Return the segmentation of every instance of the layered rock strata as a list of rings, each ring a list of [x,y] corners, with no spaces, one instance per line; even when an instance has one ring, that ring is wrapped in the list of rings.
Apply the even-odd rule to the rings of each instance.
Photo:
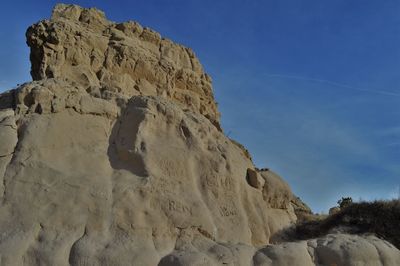
[[[205,73],[201,64],[191,49],[174,43],[166,38],[162,38],[160,34],[135,22],[115,23],[106,19],[104,13],[94,8],[86,9],[77,6],[60,4],[55,7],[50,20],[43,20],[27,29],[27,43],[31,49],[30,59],[32,63],[31,74],[34,80],[39,80],[49,78],[62,79],[81,86],[93,95],[97,97],[107,98],[130,97],[137,95],[144,95],[161,96],[172,100],[187,109],[200,113],[205,116],[219,128],[219,113],[213,96],[211,80],[210,76]]]

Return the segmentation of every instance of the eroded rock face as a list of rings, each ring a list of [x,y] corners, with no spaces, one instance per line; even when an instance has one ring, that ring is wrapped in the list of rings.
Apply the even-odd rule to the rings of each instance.
[[[354,258],[346,259],[347,253],[339,248],[342,242],[349,247],[360,245],[364,253],[371,250],[371,239],[344,237],[332,241],[322,239],[265,247],[276,233],[296,222],[295,208],[307,211],[306,206],[294,196],[286,182],[271,170],[257,170],[245,148],[225,136],[218,127],[218,112],[214,102],[209,79],[190,50],[160,38],[158,34],[135,23],[118,24],[107,21],[101,11],[68,5],[58,5],[53,12],[52,20],[37,23],[28,30],[28,42],[32,49],[32,75],[36,81],[24,84],[15,90],[0,94],[0,259],[1,265],[291,265],[298,262],[320,265],[321,261],[352,263],[360,257],[362,262],[368,257],[358,256],[354,248]],[[383,265],[398,265],[399,251],[384,241],[373,239],[381,248],[370,259],[375,262],[379,259]],[[282,251],[289,247],[293,252],[289,254]]]
[[[14,153],[14,150],[18,140],[17,133],[17,127],[13,110],[6,110],[4,111],[0,111],[0,185],[1,183],[0,192],[1,196],[4,192],[4,175]]]
[[[34,80],[53,78],[67,80],[83,87],[93,95],[104,98],[125,96],[129,98],[135,95],[146,95],[161,96],[182,104],[183,108],[200,113],[205,116],[215,125],[219,128],[219,115],[212,91],[211,79],[204,71],[199,61],[191,49],[174,43],[149,28],[144,28],[136,22],[115,23],[107,20],[104,13],[94,8],[86,9],[73,5],[58,4],[54,10],[50,20],[44,20],[30,27],[27,31],[27,42],[31,49],[31,74]]]
[[[11,126],[10,132],[1,130],[10,135],[9,146],[4,145],[5,153],[10,156],[3,171],[4,189],[0,211],[0,228],[7,237],[1,240],[0,251],[2,261],[21,263],[26,261],[33,265],[38,262],[53,265],[79,265],[87,263],[97,265],[125,265],[128,261],[138,265],[155,265],[178,247],[190,245],[193,237],[209,243],[241,243],[250,247],[266,244],[272,235],[296,220],[288,198],[285,207],[276,208],[274,201],[265,200],[263,187],[255,188],[249,185],[246,179],[247,169],[255,167],[241,149],[215,128],[210,121],[200,114],[183,110],[171,101],[161,97],[135,96],[126,102],[116,102],[94,97],[82,89],[54,79],[47,79],[26,84],[15,91],[15,111],[8,109],[1,112]],[[277,184],[265,180],[271,190]]]

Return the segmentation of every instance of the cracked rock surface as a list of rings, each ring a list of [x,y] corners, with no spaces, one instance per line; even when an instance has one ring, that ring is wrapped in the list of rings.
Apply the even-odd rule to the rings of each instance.
[[[55,7],[50,20],[44,20],[31,26],[27,31],[27,42],[31,49],[30,59],[32,63],[31,74],[34,80],[49,78],[63,79],[81,86],[93,95],[104,97],[119,97],[124,96],[129,98],[135,95],[148,95],[161,96],[169,99],[192,111],[198,112],[205,116],[219,128],[219,115],[212,91],[211,79],[204,71],[202,66],[192,50],[181,45],[176,44],[166,38],[162,38],[160,34],[135,22],[115,23],[107,20],[104,13],[94,8],[86,9],[77,6],[60,4]]]
[[[294,223],[297,219],[294,209],[308,209],[291,191],[288,185],[280,176],[269,170],[257,170],[253,164],[247,150],[224,135],[219,126],[219,115],[212,93],[211,82],[191,50],[163,38],[157,33],[134,22],[116,23],[108,21],[100,10],[60,4],[56,6],[51,19],[39,22],[28,29],[27,36],[31,54],[33,81],[0,95],[0,265],[336,265],[400,265],[400,252],[393,245],[374,236],[355,236],[344,234],[332,234],[316,239],[271,245],[272,237]]]

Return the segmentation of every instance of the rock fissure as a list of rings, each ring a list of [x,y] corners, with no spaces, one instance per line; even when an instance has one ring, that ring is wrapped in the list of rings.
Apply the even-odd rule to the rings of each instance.
[[[163,95],[162,91],[155,88],[162,88],[167,91],[165,97],[182,104],[208,118],[219,127],[219,115],[212,91],[211,82],[195,56],[188,53],[188,49],[163,38],[157,33],[145,27],[139,36],[132,34],[132,29],[142,26],[130,22],[117,24],[107,22],[105,18],[97,18],[100,24],[89,28],[91,29],[80,42],[70,42],[82,31],[89,25],[74,17],[62,16],[62,23],[57,24],[60,18],[55,12],[50,20],[39,22],[28,29],[27,34],[28,44],[31,48],[32,76],[34,80],[40,80],[46,78],[52,78],[68,80],[85,87],[112,88],[121,88],[119,94],[129,98],[135,94],[131,89],[142,80],[147,80],[151,85],[142,88],[141,95]],[[57,49],[51,50],[47,53],[37,53],[48,44],[52,44],[53,40],[47,36],[58,35]],[[178,74],[182,79],[179,84],[172,84],[167,81],[174,79]],[[163,69],[164,62],[169,65],[168,69]],[[42,70],[52,68],[51,73]],[[102,33],[108,31],[113,34],[107,35]],[[100,66],[90,62],[101,62]],[[118,38],[113,37],[118,30]],[[152,47],[157,44],[156,52]],[[66,32],[65,28],[74,29]],[[59,57],[65,58],[60,62]],[[93,53],[94,50],[101,53]],[[60,9],[59,13],[65,12]],[[120,58],[125,58],[121,62]]]
[[[12,153],[6,154],[4,154],[0,155],[0,158],[9,157],[7,156],[11,156],[15,153],[13,151]]]
[[[68,261],[69,265],[79,265],[79,263],[78,264],[74,261],[78,258],[75,257],[74,250],[75,252],[74,248],[79,242],[80,241],[84,238],[87,233],[87,229],[85,225],[83,232],[80,237],[73,242],[69,250]],[[79,259],[77,260],[79,261]]]

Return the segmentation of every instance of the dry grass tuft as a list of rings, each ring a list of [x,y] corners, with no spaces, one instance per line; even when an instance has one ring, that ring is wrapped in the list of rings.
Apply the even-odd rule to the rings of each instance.
[[[381,201],[367,202],[363,202],[353,203],[343,209],[339,212],[324,219],[306,220],[298,224],[294,229],[294,234],[297,239],[307,239],[317,237],[328,233],[334,230],[341,230],[350,233],[355,233],[359,234],[366,233],[372,233],[392,243],[398,248],[400,248],[400,200],[387,200],[389,201],[379,200]]]

